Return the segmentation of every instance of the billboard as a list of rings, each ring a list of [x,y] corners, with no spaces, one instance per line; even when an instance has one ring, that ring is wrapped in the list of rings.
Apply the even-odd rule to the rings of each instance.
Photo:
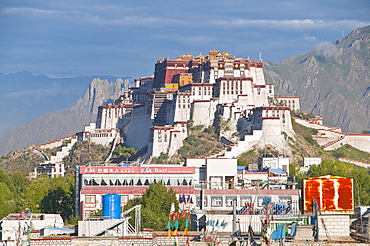
[[[125,167],[113,166],[115,167],[109,166],[86,166],[84,167],[80,167],[80,174],[194,174],[195,172],[195,167],[141,167],[137,166],[131,167]]]
[[[317,201],[319,206],[320,213],[343,213],[354,214],[353,187],[353,179],[344,177],[327,175],[328,176],[311,177],[313,178],[305,179],[303,181],[303,211],[305,214],[313,212],[312,207],[313,201]]]

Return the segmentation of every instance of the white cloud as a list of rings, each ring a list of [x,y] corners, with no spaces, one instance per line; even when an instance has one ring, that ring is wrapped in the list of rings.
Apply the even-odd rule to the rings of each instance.
[[[318,43],[316,48],[314,49],[316,50],[320,53],[321,53],[326,56],[333,56],[337,53],[338,49],[335,45],[329,42],[323,41]]]
[[[369,24],[368,22],[362,22],[355,20],[347,20],[331,21],[321,20],[307,19],[299,20],[301,19],[285,20],[277,20],[257,19],[253,20],[243,19],[237,19],[233,20],[225,20],[219,21],[221,20],[211,21],[210,23],[215,25],[227,27],[244,27],[251,28],[256,27],[256,28],[279,29],[312,29],[336,27],[344,27],[355,28],[361,26],[365,26]]]
[[[18,15],[20,14],[25,15],[29,14],[37,16],[52,16],[59,15],[72,14],[76,15],[80,14],[80,12],[72,10],[49,10],[36,8],[22,7],[20,8],[6,8],[0,9],[0,13],[3,14],[14,15]]]
[[[314,42],[318,42],[318,38],[314,37],[316,36],[311,36],[307,34],[306,34],[302,36],[303,39],[309,41]]]
[[[188,45],[192,45],[190,46],[197,45],[206,44],[218,41],[219,40],[218,38],[213,36],[197,35],[187,35],[161,34],[155,34],[150,36],[151,39],[165,40],[168,41],[170,40],[174,41]]]
[[[157,26],[157,27],[165,25],[171,25],[173,26],[178,25],[182,26],[187,24],[187,22],[182,20],[164,18],[154,17],[149,17],[131,16],[127,16],[123,18],[117,19],[107,19],[99,16],[93,15],[89,15],[86,21],[95,24],[99,25],[114,26]]]
[[[14,99],[22,97],[36,97],[43,96],[46,94],[54,93],[55,95],[55,90],[54,90],[50,88],[45,88],[47,89],[27,89],[18,91],[10,92],[6,93],[5,96],[6,97],[10,99]]]

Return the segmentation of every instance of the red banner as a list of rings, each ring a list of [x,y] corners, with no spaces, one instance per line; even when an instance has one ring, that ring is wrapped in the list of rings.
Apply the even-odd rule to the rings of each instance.
[[[88,166],[86,167],[80,167],[80,173],[83,174],[194,174],[195,172],[195,167],[104,167],[92,166]]]

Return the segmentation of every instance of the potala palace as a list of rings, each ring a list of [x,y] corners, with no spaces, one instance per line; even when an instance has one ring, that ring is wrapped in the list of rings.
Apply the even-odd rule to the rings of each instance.
[[[188,136],[187,123],[190,119],[194,125],[210,126],[217,120],[225,123],[226,127],[222,129],[220,138],[228,147],[211,157],[218,157],[235,158],[242,153],[255,148],[262,148],[267,145],[273,146],[281,153],[287,154],[287,136],[294,138],[290,112],[300,110],[299,97],[275,97],[273,84],[265,82],[262,61],[253,61],[248,58],[238,58],[226,52],[222,53],[216,50],[211,50],[207,56],[182,55],[174,60],[162,58],[156,62],[154,76],[137,78],[133,87],[113,103],[99,107],[96,123],[91,124],[78,134],[79,140],[89,139],[94,142],[106,145],[111,142],[123,142],[128,147],[139,149],[147,147],[147,153],[141,158],[145,160],[163,153],[173,156],[182,145],[182,141]],[[317,129],[319,133],[315,138],[319,144],[328,149],[339,148],[342,144],[347,143],[361,150],[370,151],[370,135],[348,135],[342,133],[340,128],[335,128],[322,125],[322,119],[318,117],[309,121],[297,119],[298,123]]]

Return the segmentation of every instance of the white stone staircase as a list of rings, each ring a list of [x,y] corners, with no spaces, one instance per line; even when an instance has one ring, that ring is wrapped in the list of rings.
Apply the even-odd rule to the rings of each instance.
[[[72,138],[70,143],[68,143],[66,147],[62,147],[62,150],[57,152],[55,156],[51,156],[50,161],[52,163],[57,163],[62,162],[64,157],[68,155],[73,146],[77,141],[77,139],[76,138]]]

